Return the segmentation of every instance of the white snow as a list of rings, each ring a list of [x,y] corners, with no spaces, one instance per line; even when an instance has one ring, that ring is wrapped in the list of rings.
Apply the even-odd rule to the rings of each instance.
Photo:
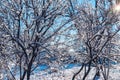
[[[52,72],[54,73],[48,74],[48,73],[44,71],[40,71],[39,73],[35,74],[34,73],[31,77],[31,80],[71,80],[74,73],[78,71],[80,67],[76,67],[69,69],[59,70],[56,72]],[[116,65],[112,65],[114,66],[110,69],[109,77],[109,80],[120,80],[120,64]],[[93,80],[93,77],[95,73],[95,68],[91,68],[93,69],[90,71],[90,73],[86,79],[87,80]],[[83,72],[75,78],[78,78],[75,80],[80,80],[82,76],[80,76],[84,73]],[[100,80],[104,80],[102,76],[100,79]]]

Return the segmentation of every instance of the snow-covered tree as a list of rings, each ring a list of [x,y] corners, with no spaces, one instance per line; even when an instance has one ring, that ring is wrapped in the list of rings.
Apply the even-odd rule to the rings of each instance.
[[[5,36],[8,36],[6,40],[8,40],[9,41],[5,43],[7,44],[4,49],[0,48],[3,50],[7,51],[3,53],[5,53],[6,55],[7,52],[9,59],[7,60],[12,59],[14,66],[9,68],[12,70],[10,70],[11,78],[9,79],[15,80],[15,79],[18,75],[16,77],[14,70],[11,68],[17,69],[16,72],[16,74],[19,74],[19,79],[22,80],[23,80],[25,79],[30,80],[30,76],[33,71],[42,63],[49,63],[50,61],[49,59],[53,56],[51,52],[52,48],[50,47],[52,42],[55,44],[54,40],[53,42],[53,37],[57,35],[60,30],[64,27],[65,28],[67,24],[76,18],[70,19],[64,15],[68,14],[66,12],[66,11],[68,7],[68,2],[65,0],[0,0],[0,19],[2,20],[0,29],[3,30],[4,28],[4,32]],[[5,40],[5,39],[3,40],[4,42]],[[9,63],[11,62],[6,62]],[[44,52],[44,56],[43,54]]]
[[[74,5],[74,12],[71,13],[75,16],[79,16],[79,17],[74,23],[77,30],[79,39],[78,40],[79,43],[77,43],[76,48],[78,50],[78,54],[77,56],[82,65],[80,69],[77,73],[75,73],[72,80],[75,80],[75,77],[79,74],[81,74],[82,78],[82,80],[85,80],[92,71],[91,70],[94,66],[96,69],[95,74],[91,77],[93,77],[93,80],[96,80],[97,77],[101,77],[105,80],[108,80],[109,71],[111,63],[111,61],[114,61],[113,56],[115,56],[113,53],[113,46],[117,46],[114,43],[115,38],[116,36],[114,35],[119,35],[120,28],[119,23],[119,13],[117,10],[117,14],[114,10],[112,1],[108,0],[95,0],[91,1],[87,0],[80,3],[83,3],[78,6]],[[82,73],[83,71],[84,73],[84,74]]]

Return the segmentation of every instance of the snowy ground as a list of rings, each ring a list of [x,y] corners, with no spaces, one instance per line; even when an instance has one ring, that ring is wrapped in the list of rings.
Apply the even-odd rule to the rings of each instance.
[[[32,80],[71,80],[72,77],[75,71],[76,73],[78,71],[80,67],[73,67],[73,68],[61,70],[53,69],[50,70],[55,72],[52,73],[50,74],[49,75],[47,71],[40,71],[40,72],[36,74],[32,74],[31,79]],[[109,72],[110,76],[109,74],[109,80],[120,80],[120,64],[118,65],[113,65],[112,69],[110,69],[110,74]],[[92,69],[86,80],[93,80],[93,76],[95,71],[95,68],[92,68]],[[81,75],[77,76],[77,80],[80,80],[81,76],[79,76]],[[99,80],[104,80],[102,78]],[[82,72],[81,74],[83,74]]]

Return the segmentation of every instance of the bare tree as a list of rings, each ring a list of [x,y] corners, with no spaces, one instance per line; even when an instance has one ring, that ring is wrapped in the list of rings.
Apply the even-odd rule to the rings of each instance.
[[[20,74],[20,80],[24,80],[25,78],[28,80],[30,80],[30,76],[33,71],[34,71],[36,67],[38,67],[40,63],[47,63],[51,60],[48,59],[52,56],[50,51],[53,49],[50,49],[50,48],[52,37],[57,35],[58,31],[60,31],[64,26],[76,18],[69,19],[65,17],[65,12],[67,8],[67,1],[63,0],[64,1],[60,0],[11,0],[5,1],[7,0],[1,0],[0,3],[0,14],[1,20],[3,20],[1,24],[1,29],[4,29],[4,33],[8,35],[8,40],[7,44],[8,44],[13,47],[5,46],[10,49],[7,50],[12,52],[9,52],[8,60],[11,59],[12,59],[15,65],[14,68],[16,68],[18,72],[16,72]],[[14,80],[16,79],[16,77],[12,71],[13,70],[10,70],[10,74],[12,75],[11,79]],[[46,54],[45,58],[44,56],[43,58],[41,55],[44,51]]]
[[[93,80],[96,80],[96,78],[101,76],[102,78],[103,76],[104,80],[108,80],[109,71],[111,63],[111,61],[115,61],[109,56],[114,56],[112,50],[114,40],[115,36],[120,31],[119,22],[119,17],[118,19],[119,14],[115,14],[112,10],[112,1],[104,0],[94,0],[95,4],[90,4],[89,0],[88,3],[85,2],[79,6],[74,7],[76,11],[74,14],[75,15],[79,15],[79,19],[75,20],[75,26],[78,32],[79,40],[81,43],[78,45],[83,47],[82,48],[83,51],[80,50],[79,53],[80,60],[82,65],[78,72],[74,74],[72,80],[75,80],[75,77],[82,72],[84,73],[82,75],[81,73],[82,79],[83,80],[85,80],[91,71],[91,70],[94,66],[96,70],[94,76],[93,75]],[[83,61],[81,61],[81,58],[83,58]],[[84,47],[84,51],[83,49]]]

